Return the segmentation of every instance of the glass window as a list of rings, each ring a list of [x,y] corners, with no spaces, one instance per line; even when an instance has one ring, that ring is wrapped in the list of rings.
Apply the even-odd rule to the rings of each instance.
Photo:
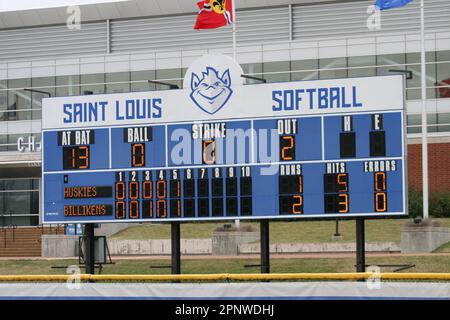
[[[85,75],[80,75],[81,87],[80,92],[83,96],[87,92],[91,92],[94,94],[101,94],[105,93],[105,75],[103,74],[89,74]]]
[[[436,51],[436,61],[445,63],[438,63],[436,66],[437,71],[436,78],[436,85],[441,87],[436,89],[436,94],[438,98],[450,98],[450,51]]]
[[[427,114],[427,125],[428,123],[427,131],[430,132],[435,132],[439,131],[437,129],[437,114],[435,113],[431,114]]]
[[[36,78],[32,78],[32,87],[39,91],[48,92],[52,97],[55,96],[55,77],[40,77]],[[32,102],[32,119],[42,119],[42,98],[50,97],[48,94],[36,92],[31,92]]]
[[[0,121],[5,120],[6,120],[8,114],[5,112],[3,112],[7,110],[7,90],[6,92],[7,86],[7,81],[5,80],[0,80]]]
[[[393,73],[388,70],[406,70],[406,67],[404,65],[406,62],[406,55],[404,54],[388,54],[386,55],[378,55],[377,58],[377,75],[389,75]]]
[[[130,92],[130,73],[128,72],[119,72],[115,73],[107,73],[106,76],[106,93],[119,93]],[[121,82],[123,83],[111,84],[114,82]]]
[[[407,90],[407,100],[416,99],[421,99],[421,72],[420,57],[420,53],[408,53],[406,56],[406,63],[408,64],[415,63],[412,65],[408,65],[405,69],[412,72],[412,79],[407,79],[407,88],[420,88],[416,89]],[[435,52],[427,52],[426,57],[427,62],[426,69],[426,86],[430,89],[427,89],[427,98],[436,98],[436,91],[433,87],[435,86],[436,80],[436,66],[434,62],[435,60]]]
[[[421,115],[419,114],[415,114],[411,115],[407,115],[407,133],[420,133],[422,132],[421,127],[422,122],[421,119]],[[430,113],[432,114],[427,114],[427,131],[430,132],[435,132],[439,131],[437,124],[439,123],[438,120],[441,121],[440,115],[435,113]],[[446,120],[447,114],[442,114],[443,118],[442,122]]]
[[[251,63],[247,64],[242,64],[241,66],[243,70],[244,74],[245,74],[257,77],[265,78],[263,74],[261,73],[263,72],[262,63]],[[248,84],[256,84],[261,83],[261,81],[249,79],[245,79],[245,83]]]
[[[290,62],[288,61],[281,61],[277,62],[269,62],[263,63],[263,70],[264,76],[263,76],[267,81],[268,82],[286,82],[290,81]],[[269,74],[273,72],[277,72],[273,74]],[[287,72],[282,72],[285,71]]]
[[[39,223],[39,216],[33,216],[35,215],[31,216],[17,217],[12,217],[11,221],[13,221],[11,223],[17,226],[37,226]],[[6,220],[9,221],[9,220],[10,219]]]
[[[421,115],[414,114],[412,115],[407,115],[407,133],[420,133],[421,131],[420,124],[421,126]]]
[[[7,90],[7,80],[0,80],[0,111],[6,110],[7,108],[7,93],[6,88]]]
[[[343,78],[347,78],[347,58],[328,58],[326,59],[319,59],[319,79],[326,79]],[[335,69],[333,70],[322,70],[324,69]]]
[[[147,80],[155,80],[156,74],[157,73],[153,70],[150,70],[146,71],[137,71],[131,72],[131,81],[141,81],[139,82],[131,83],[131,90],[132,92],[143,91],[156,90],[156,85],[152,83],[148,83]]]
[[[19,225],[29,226],[30,225],[37,225],[39,220],[39,179],[0,179],[0,224],[4,226],[13,223]]]
[[[254,75],[255,74],[261,74],[262,72],[262,63],[251,63],[247,64],[242,64],[241,66],[243,70],[244,74]]]
[[[441,114],[437,114],[437,121],[439,125],[438,127],[438,131],[441,132],[450,132],[450,113],[439,113]]]
[[[305,80],[317,80],[319,77],[318,69],[319,69],[319,59],[309,59],[307,60],[295,60],[291,62],[291,71],[292,69],[291,77],[292,81]]]
[[[14,90],[8,91],[8,95],[7,108],[8,112],[5,120],[31,120],[31,92],[22,90],[25,88],[31,88],[31,79],[12,79],[8,81],[8,87]]]
[[[421,89],[407,89],[406,92],[406,99],[409,100],[416,100],[421,99]]]
[[[348,57],[348,77],[355,77],[376,76],[376,56],[355,56],[353,57]]]
[[[57,76],[56,79],[56,96],[71,96],[80,95],[80,76],[78,75],[71,75],[67,76]]]
[[[182,74],[182,75],[183,80],[185,76],[188,69],[189,68],[182,68],[181,72]]]
[[[419,52],[415,53],[407,53],[406,56],[406,63],[409,64],[413,64],[417,63],[420,64],[421,62],[421,53]],[[433,52],[426,52],[426,61],[427,63],[436,61],[436,52],[432,51]]]
[[[17,149],[17,141],[19,137],[27,136],[29,134],[12,134],[7,136],[7,141],[8,145],[7,147],[7,151],[15,152],[19,151]]]
[[[0,135],[0,152],[4,152],[8,151],[7,148],[7,135]],[[0,183],[0,190],[2,190],[1,185]]]
[[[394,65],[405,64],[406,62],[406,55],[404,54],[387,54],[385,55],[378,55],[377,58],[377,64],[378,66],[387,65]]]
[[[406,70],[406,66],[404,65],[397,65],[393,66],[385,66],[383,67],[377,66],[377,74],[378,76],[382,76],[396,74],[395,70]]]
[[[6,215],[10,214],[14,215],[23,214],[33,214],[32,208],[33,202],[33,193],[39,193],[36,191],[32,192],[4,192],[0,193],[0,200],[3,204],[3,208],[2,212],[5,212]]]
[[[169,69],[157,70],[156,73],[156,80],[158,80],[166,83],[173,84],[177,85],[180,88],[182,88],[181,74],[181,68],[175,68],[173,69]],[[156,85],[156,89],[159,90],[163,90],[170,89],[169,86],[165,85]],[[177,79],[179,80],[174,80]]]
[[[441,62],[441,61],[450,62],[450,51],[437,51],[436,54],[436,61]]]
[[[19,190],[34,190],[38,191],[39,189],[39,179],[6,179],[4,180],[0,180],[0,190],[6,191]]]

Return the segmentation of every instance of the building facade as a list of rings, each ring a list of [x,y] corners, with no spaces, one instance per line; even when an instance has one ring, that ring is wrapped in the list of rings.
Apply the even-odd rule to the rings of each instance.
[[[88,91],[94,93],[113,93],[168,89],[161,85],[149,84],[147,80],[157,80],[180,85],[185,72],[192,61],[206,53],[232,54],[232,39],[231,26],[215,30],[193,31],[195,19],[195,1],[185,0],[170,2],[159,0],[136,0],[110,3],[105,2],[77,7],[46,8],[0,12],[0,224],[26,226],[39,224],[39,198],[41,167],[40,143],[41,117],[41,101],[43,97],[80,95]],[[418,0],[403,8],[380,13],[373,10],[373,1],[342,1],[282,0],[260,3],[256,6],[250,2],[237,0],[237,59],[246,74],[264,78],[269,82],[294,81],[384,75],[394,72],[411,71],[412,78],[407,80],[406,96],[407,100],[408,164],[410,187],[421,189],[421,128],[420,21]],[[426,0],[426,68],[430,187],[431,192],[450,191],[450,2],[446,0]],[[79,15],[82,23],[76,24]]]

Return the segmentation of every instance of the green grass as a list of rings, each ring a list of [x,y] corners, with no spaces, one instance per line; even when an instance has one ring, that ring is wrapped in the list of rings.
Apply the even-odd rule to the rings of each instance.
[[[437,253],[450,253],[450,242],[449,242],[445,244],[440,247],[433,252]]]
[[[327,273],[334,272],[355,272],[355,258],[343,257],[341,258],[314,258],[292,259],[271,259],[271,273],[288,273],[323,272]],[[260,273],[259,267],[249,268],[243,266],[247,264],[259,264],[259,259],[217,259],[212,258],[201,260],[182,260],[182,274],[209,273]],[[372,265],[393,264],[415,264],[417,267],[401,272],[436,272],[441,273],[450,272],[450,256],[430,255],[431,256],[381,257],[368,257],[365,262]],[[51,266],[61,266],[76,265],[78,260],[67,260],[47,261],[1,260],[0,265],[0,274],[26,274],[30,275],[37,274],[66,274],[66,269],[52,269]],[[150,268],[152,266],[170,265],[170,259],[166,260],[117,260],[115,264],[105,266],[102,273],[107,274],[165,274],[170,273],[170,269]],[[394,268],[382,268],[381,272],[391,272]]]
[[[270,239],[271,243],[314,243],[331,242],[331,238],[335,231],[335,221],[308,221],[304,220],[291,222],[273,221],[270,224]],[[366,242],[383,242],[387,241],[400,242],[401,230],[407,219],[379,219],[379,220],[366,220]],[[124,240],[165,239],[170,239],[170,224],[143,224],[128,228],[114,235],[111,239]],[[223,223],[186,223],[181,225],[181,236],[183,239],[204,238],[211,238],[212,234],[217,227],[223,225]],[[351,242],[355,241],[355,221],[339,221],[339,228],[340,233],[343,237],[342,242]],[[438,219],[443,227],[450,227],[450,219]],[[259,231],[259,223],[244,223],[252,225],[254,231]]]

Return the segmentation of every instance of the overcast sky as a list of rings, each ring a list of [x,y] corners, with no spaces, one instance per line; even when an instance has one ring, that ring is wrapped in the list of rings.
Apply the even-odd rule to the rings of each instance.
[[[100,3],[117,2],[130,1],[128,0],[18,0],[14,1],[10,0],[0,0],[0,12],[5,12],[26,10],[39,9],[51,8],[71,6],[76,5],[83,5]]]

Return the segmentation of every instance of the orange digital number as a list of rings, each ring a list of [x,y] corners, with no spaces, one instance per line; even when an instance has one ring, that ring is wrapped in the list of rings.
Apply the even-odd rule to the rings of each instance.
[[[293,156],[292,155],[288,156],[286,154],[287,152],[292,150],[294,147],[294,145],[295,141],[293,136],[282,136],[281,139],[284,140],[288,141],[288,145],[286,146],[283,145],[281,152],[281,156],[282,160],[287,161],[294,160]]]
[[[167,216],[167,205],[166,200],[158,200],[156,204],[156,213],[157,217],[162,218],[168,217]],[[161,211],[162,208],[162,213]]]
[[[81,145],[80,150],[84,150],[84,155],[80,155],[79,159],[82,160],[84,160],[84,164],[82,165],[80,165],[80,169],[85,169],[89,168],[89,147],[87,146],[82,146]]]
[[[166,188],[166,180],[158,180],[156,186],[156,195],[158,199],[162,199],[166,198],[167,193]]]
[[[376,191],[386,191],[386,172],[376,172],[374,175],[375,192]]]
[[[215,147],[215,140],[207,140],[203,141],[203,161],[204,163],[209,165],[211,164],[215,164],[216,160]]]
[[[152,199],[153,195],[153,185],[152,181],[144,181],[142,184],[142,188],[143,192],[142,192],[144,200],[145,199]]]
[[[177,206],[177,216],[180,217],[181,215],[181,200],[176,200]]]
[[[348,213],[349,211],[349,203],[348,194],[339,194],[339,212],[342,213]],[[341,205],[343,205],[343,207],[341,210]]]
[[[72,168],[75,169],[76,167],[76,148],[72,148]]]
[[[299,188],[298,192],[301,193],[303,192],[303,181],[302,176],[301,174],[298,178]]]
[[[139,217],[139,202],[135,200],[129,202],[129,215],[130,219],[138,219]]]
[[[153,218],[153,201],[149,201],[148,210],[148,216],[151,218]]]
[[[375,195],[375,208],[376,212],[386,212],[387,210],[387,197],[385,192],[376,192]]]
[[[141,167],[145,165],[145,145],[143,144],[133,144],[132,147],[132,166],[135,167]]]
[[[176,181],[176,195],[174,196],[179,197],[181,196],[180,184],[180,181]]]
[[[125,183],[123,182],[118,182],[116,183],[115,192],[115,198],[119,200],[121,200],[125,199]]]
[[[337,175],[337,181],[340,187],[341,186],[345,189],[341,189],[338,191],[342,192],[346,192],[348,191],[347,174],[348,173],[342,173]]]
[[[292,213],[295,214],[302,214],[303,196],[301,195],[294,195],[293,198],[295,202],[295,200],[297,201],[292,204]]]
[[[139,186],[138,182],[134,181],[130,181],[132,182],[129,182],[129,198],[134,200],[139,198]]]
[[[125,203],[124,201],[118,201],[115,203],[116,219],[125,219],[126,216]]]

